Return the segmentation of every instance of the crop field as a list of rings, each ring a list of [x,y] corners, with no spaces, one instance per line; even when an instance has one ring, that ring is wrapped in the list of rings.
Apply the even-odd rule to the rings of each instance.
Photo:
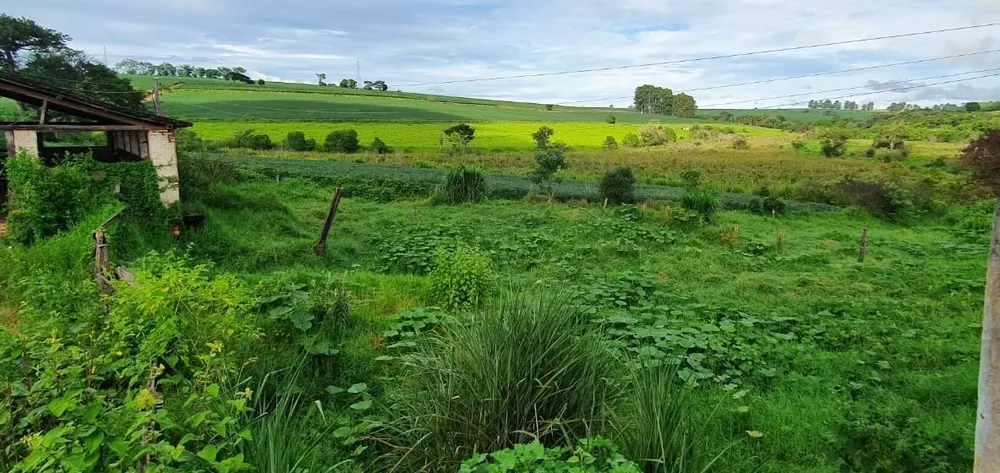
[[[330,123],[298,121],[278,122],[267,122],[207,121],[196,123],[193,129],[200,137],[210,140],[223,140],[231,137],[237,131],[251,129],[257,132],[268,134],[273,141],[282,141],[291,131],[299,131],[321,143],[330,132],[343,129],[352,129],[357,131],[361,143],[367,144],[377,137],[401,151],[425,153],[441,153],[443,130],[458,122],[430,123],[383,123],[361,122]],[[477,149],[489,151],[529,151],[536,147],[531,134],[545,124],[555,131],[552,139],[578,149],[601,149],[607,136],[614,136],[619,143],[627,134],[637,134],[641,125],[623,123],[609,124],[602,122],[526,122],[492,121],[474,124],[476,137],[470,145]],[[736,126],[734,130],[752,137],[787,138],[789,142],[792,136],[781,131],[757,127]],[[688,134],[684,130],[692,123],[665,123],[682,138]]]
[[[829,121],[834,117],[847,118],[859,120],[866,120],[881,112],[876,111],[844,110],[830,110],[831,115],[824,114],[825,110],[801,108],[793,109],[753,109],[701,109],[696,112],[696,117],[703,118],[715,117],[724,111],[735,117],[750,115],[761,115],[780,116],[791,122],[810,123],[821,121]]]

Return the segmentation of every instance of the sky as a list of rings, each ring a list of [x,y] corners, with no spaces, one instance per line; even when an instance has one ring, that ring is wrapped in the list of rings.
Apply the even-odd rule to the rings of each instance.
[[[384,80],[394,90],[545,103],[583,102],[579,105],[626,107],[636,86],[652,84],[679,91],[992,50],[999,52],[920,64],[754,85],[691,92],[703,109],[724,103],[726,108],[750,108],[782,105],[804,100],[841,97],[883,106],[900,100],[923,105],[1000,99],[1000,76],[897,91],[891,89],[1000,73],[1000,26],[747,57],[598,72],[518,79],[440,84],[449,81],[661,62],[1000,22],[1000,0],[382,0],[374,2],[338,0],[0,0],[0,12],[27,17],[72,36],[71,46],[101,61],[106,53],[110,65],[123,58],[201,66],[244,66],[251,77],[274,81],[315,82],[317,72],[324,72],[330,81],[354,77],[360,60],[362,80]],[[808,94],[790,99],[773,97]]]

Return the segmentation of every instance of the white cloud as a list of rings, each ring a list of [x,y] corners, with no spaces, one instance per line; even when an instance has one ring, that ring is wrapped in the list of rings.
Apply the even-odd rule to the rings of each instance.
[[[108,0],[96,0],[85,7],[67,7],[64,0],[34,0],[30,6],[16,4],[9,13],[26,15],[74,36],[75,46],[99,57],[105,45],[114,61],[123,56],[177,63],[242,65],[265,76],[312,82],[313,72],[325,72],[331,77],[354,77],[356,57],[361,59],[364,79],[385,79],[394,90],[398,85],[656,62],[879,36],[1000,21],[1000,3],[996,0],[842,0],[834,1],[768,0],[503,0],[383,0],[377,12],[364,2],[317,2],[310,0],[289,0],[279,3],[251,0],[231,4],[226,0],[181,0],[157,9],[157,15],[136,16],[137,11],[148,11],[147,0],[122,8]],[[415,87],[408,90],[545,102],[629,96],[636,86],[648,82],[681,90],[920,59],[1000,48],[1000,27],[996,27],[731,59],[573,75]],[[965,71],[1000,66],[1000,53],[925,64],[693,93],[704,104],[769,97]],[[935,88],[938,98],[914,91],[871,96],[877,103],[900,99],[961,101],[974,98],[948,94],[987,94],[997,79],[983,79],[962,87]],[[627,106],[628,100],[598,101],[597,105]]]

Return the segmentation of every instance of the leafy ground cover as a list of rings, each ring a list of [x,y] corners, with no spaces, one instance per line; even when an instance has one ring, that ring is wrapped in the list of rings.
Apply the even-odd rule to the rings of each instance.
[[[980,317],[990,206],[952,206],[948,216],[896,225],[855,210],[762,216],[722,210],[708,223],[679,208],[492,200],[480,204],[434,205],[430,199],[344,199],[324,257],[311,252],[335,183],[306,168],[296,177],[239,170],[256,159],[202,160],[185,157],[181,164],[185,207],[205,214],[203,226],[185,229],[176,241],[153,221],[127,220],[111,231],[112,258],[134,269],[139,287],[120,284],[116,295],[98,298],[90,270],[91,231],[114,207],[99,210],[61,234],[29,246],[1,245],[0,304],[20,310],[0,328],[0,364],[6,372],[36,368],[41,378],[25,377],[0,394],[3,467],[24,470],[67,462],[86,472],[101,462],[128,464],[141,457],[180,471],[233,470],[245,464],[324,465],[338,471],[511,471],[505,465],[572,471],[568,464],[584,462],[596,471],[658,471],[650,458],[685,459],[686,471],[702,471],[698,463],[719,472],[964,471],[971,466]],[[279,163],[332,166],[351,178],[404,170],[341,162],[274,160]],[[684,434],[653,452],[636,430]],[[870,229],[869,258],[857,263],[857,236],[862,226]],[[574,391],[572,408],[551,403],[555,384]],[[523,368],[497,371],[496,359],[510,359]],[[666,365],[673,368],[665,378],[640,374]],[[563,378],[544,379],[567,359]],[[530,302],[560,293],[562,303]],[[520,371],[537,369],[539,374],[526,381]],[[511,292],[526,303],[507,306]]]

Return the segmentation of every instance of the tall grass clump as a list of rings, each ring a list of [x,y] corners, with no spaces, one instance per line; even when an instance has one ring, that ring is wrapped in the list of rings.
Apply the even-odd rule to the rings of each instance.
[[[697,213],[703,222],[713,222],[716,214],[720,206],[720,202],[717,194],[711,190],[699,188],[694,188],[689,190],[682,196],[681,203],[684,208]]]
[[[667,365],[637,368],[628,387],[628,396],[620,413],[621,420],[616,423],[617,435],[616,442],[625,456],[636,462],[644,473],[700,473],[709,472],[720,455],[710,459],[705,450],[704,432],[695,423],[691,413],[694,400],[691,393],[680,380],[674,367]]]
[[[432,302],[450,311],[464,311],[479,305],[484,296],[491,290],[494,281],[493,264],[488,254],[477,249],[460,246],[451,251],[439,250],[435,262],[435,267],[429,275],[431,283],[430,292]]]
[[[547,446],[583,438],[589,433],[600,428],[607,406],[615,402],[620,392],[616,380],[619,366],[603,337],[589,325],[583,312],[562,299],[524,297],[507,295],[494,302],[490,307],[457,323],[448,325],[422,342],[406,362],[405,378],[398,384],[406,387],[395,406],[396,432],[411,449],[396,465],[396,471],[413,471],[422,468],[438,471],[455,471],[459,462],[477,452],[490,452],[537,440]]]
[[[485,174],[481,169],[459,166],[448,173],[442,188],[442,198],[445,202],[450,204],[467,203],[479,203],[485,201],[488,195],[488,185],[486,179]]]

